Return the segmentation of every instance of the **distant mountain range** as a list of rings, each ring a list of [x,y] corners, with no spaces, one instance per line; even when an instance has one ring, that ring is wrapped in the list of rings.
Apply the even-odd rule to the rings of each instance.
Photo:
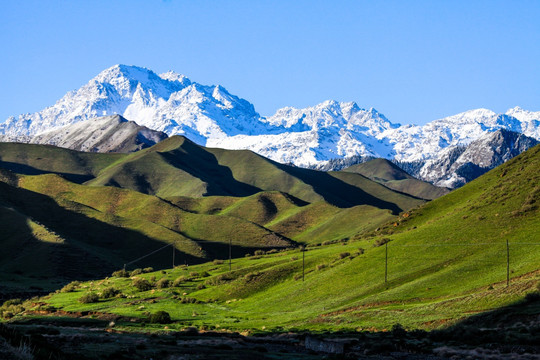
[[[501,115],[486,109],[473,110],[431,122],[423,126],[394,124],[375,109],[363,109],[353,102],[343,103],[327,101],[313,107],[298,109],[290,107],[279,109],[274,115],[267,117],[260,116],[251,103],[231,94],[221,86],[205,86],[191,81],[185,76],[170,72],[159,75],[147,69],[133,66],[117,65],[104,71],[78,90],[68,93],[54,105],[36,113],[10,117],[0,125],[0,140],[45,143],[54,144],[80,150],[95,151],[133,151],[158,142],[165,135],[185,135],[199,145],[229,149],[248,149],[279,162],[317,169],[336,170],[350,164],[372,158],[390,159],[402,165],[416,176],[441,186],[453,187],[461,185],[473,176],[493,167],[535,144],[540,138],[540,112],[532,112],[516,107]],[[104,146],[106,131],[101,131],[102,139],[98,141],[86,135],[98,125],[70,127],[82,121],[117,114],[136,122],[141,128],[128,130],[132,139],[121,145],[119,138]],[[484,160],[488,153],[494,153],[488,165]],[[501,142],[490,140],[493,136],[505,139]],[[464,167],[469,163],[475,166],[468,171]]]

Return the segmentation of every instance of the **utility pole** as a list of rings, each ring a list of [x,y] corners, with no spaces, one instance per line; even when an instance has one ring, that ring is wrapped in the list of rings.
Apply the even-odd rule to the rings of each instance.
[[[302,263],[302,280],[304,283],[305,275],[305,249],[306,248],[302,247],[302,252],[303,256]]]
[[[510,262],[509,253],[510,255],[509,248],[509,242],[507,238],[506,240],[507,258],[507,287],[509,286],[510,276]]]
[[[385,285],[387,282],[387,275],[388,259],[388,243],[385,243]]]
[[[172,247],[172,269],[174,269],[175,265],[175,242],[173,242]]]
[[[232,266],[232,240],[230,237],[229,242],[229,272],[231,272]]]

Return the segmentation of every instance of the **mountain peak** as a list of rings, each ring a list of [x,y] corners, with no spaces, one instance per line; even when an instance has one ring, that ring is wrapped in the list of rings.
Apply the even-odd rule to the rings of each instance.
[[[168,71],[164,73],[160,74],[159,73],[159,77],[165,80],[171,81],[174,82],[178,82],[185,85],[186,86],[190,85],[192,83],[190,79],[185,76],[185,75],[177,73],[171,70]]]

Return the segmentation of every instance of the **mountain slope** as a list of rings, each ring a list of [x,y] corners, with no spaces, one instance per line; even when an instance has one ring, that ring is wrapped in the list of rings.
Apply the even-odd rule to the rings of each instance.
[[[29,139],[28,143],[43,144],[47,144],[79,151],[104,153],[113,152],[125,153],[137,151],[154,145],[168,137],[165,133],[152,130],[146,127],[141,126],[118,115],[91,119],[62,127],[57,129],[42,133]]]
[[[257,224],[237,217],[223,215],[199,214],[185,211],[164,200],[130,190],[111,187],[93,187],[75,184],[53,174],[33,176],[17,176],[3,169],[0,181],[1,245],[3,250],[0,256],[1,268],[5,275],[26,278],[21,284],[36,282],[44,276],[61,283],[69,279],[93,278],[105,275],[127,263],[173,242],[177,251],[177,261],[190,263],[226,257],[228,243],[232,241],[233,253],[239,256],[254,249],[269,247],[287,247],[293,244],[290,240]],[[170,266],[171,250],[162,251],[135,265],[161,267]],[[49,288],[54,285],[45,283]]]
[[[438,158],[428,161],[419,171],[419,177],[440,186],[445,186],[453,188],[461,186],[486,172],[507,161],[539,143],[537,140],[518,133],[501,129],[483,136],[464,147],[451,146],[442,151]]]
[[[106,286],[114,286],[142,301],[161,295],[159,303],[149,304],[146,308],[149,312],[166,311],[171,315],[170,330],[190,326],[216,326],[237,331],[244,330],[290,331],[387,330],[398,323],[408,330],[448,327],[472,316],[513,305],[528,309],[522,313],[519,331],[534,337],[534,332],[529,331],[531,324],[537,324],[539,307],[534,295],[540,278],[538,259],[540,255],[539,229],[540,221],[540,146],[536,146],[457,190],[404,214],[400,218],[374,231],[371,236],[361,235],[357,240],[340,244],[309,247],[304,254],[297,250],[251,258],[234,259],[232,272],[227,266],[217,267],[213,264],[203,264],[193,267],[197,272],[209,272],[209,277],[194,279],[197,283],[181,288],[200,303],[184,306],[167,291],[138,292],[126,279],[109,279],[102,285],[94,287],[92,291],[99,292]],[[98,304],[81,305],[76,300],[88,291],[81,287],[75,293],[54,295],[45,302],[68,311],[79,311],[93,309],[145,320],[144,315],[128,300],[100,300]],[[159,276],[172,280],[185,273],[184,269],[173,269]],[[500,338],[501,328],[492,329],[493,339],[503,342],[509,340]],[[510,280],[507,287],[507,240],[510,254]],[[305,282],[301,276],[305,263]],[[380,246],[384,239],[388,242],[386,246]]]
[[[448,147],[465,146],[489,133],[504,129],[520,133],[540,140],[540,112],[531,112],[518,108],[510,109],[504,114],[497,114],[487,109],[475,109],[434,121],[422,126],[394,124],[375,109],[363,109],[353,102],[326,101],[315,106],[301,109],[289,107],[278,109],[274,115],[262,118],[249,102],[231,94],[221,86],[204,86],[173,72],[158,75],[150,70],[136,66],[116,65],[105,70],[81,88],[67,94],[54,105],[36,113],[11,117],[0,125],[0,136],[6,141],[23,141],[30,137],[87,119],[118,114],[143,126],[172,135],[185,135],[199,145],[232,149],[248,149],[280,163],[291,163],[297,166],[327,169],[332,160],[374,157],[392,159],[404,162],[435,160]]]
[[[408,194],[419,198],[431,200],[441,196],[449,192],[449,189],[437,187],[429,183],[417,179],[409,175],[396,165],[385,159],[374,159],[367,162],[351,166],[343,170],[345,172],[351,172],[360,174],[384,185],[394,190]]]
[[[139,191],[164,197],[179,196],[205,196],[212,195],[245,196],[254,194],[262,190],[269,191],[280,191],[291,195],[305,202],[311,203],[323,200],[339,207],[349,207],[362,204],[372,205],[379,208],[385,208],[397,213],[421,203],[414,199],[394,192],[359,175],[349,173],[346,180],[342,179],[343,175],[327,173],[284,165],[269,160],[249,151],[234,151],[201,147],[183,137],[174,136],[152,147],[130,155],[102,170],[96,178],[88,182],[89,185],[110,185],[130,188]]]

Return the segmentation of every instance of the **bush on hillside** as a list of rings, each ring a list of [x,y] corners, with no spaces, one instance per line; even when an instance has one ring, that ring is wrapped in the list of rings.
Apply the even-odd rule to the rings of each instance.
[[[66,293],[73,292],[77,289],[81,282],[75,281],[72,282],[64,286],[60,291],[62,293]]]
[[[78,299],[79,302],[83,304],[94,303],[98,302],[99,300],[99,296],[95,293],[87,293]]]
[[[170,314],[164,311],[159,311],[155,313],[150,315],[148,319],[150,323],[153,323],[166,324],[171,322],[171,319]]]
[[[120,278],[124,277],[129,277],[130,273],[124,269],[123,269],[113,272],[112,275],[114,277],[118,277]]]
[[[25,307],[21,304],[24,302],[20,299],[12,299],[4,302],[2,306],[0,308],[0,318],[10,319],[16,315],[21,313],[25,311]]]
[[[391,241],[391,239],[387,238],[379,238],[375,241],[374,245],[375,247],[379,247],[384,245]]]
[[[214,261],[213,259],[213,264],[216,265],[220,265],[224,263],[224,261],[219,259],[215,259]]]
[[[132,285],[140,291],[147,291],[152,289],[152,285],[148,280],[140,278],[135,278],[132,283]]]
[[[188,281],[187,277],[181,276],[177,278],[176,278],[173,283],[172,286],[174,287],[178,287],[184,282]]]
[[[101,296],[102,296],[102,298],[106,299],[114,297],[119,294],[122,293],[117,289],[116,289],[113,287],[109,287],[104,289]]]
[[[254,255],[259,256],[264,255],[267,253],[263,250],[256,250],[254,253]]]
[[[170,281],[168,279],[164,278],[163,278],[156,282],[156,288],[160,289],[167,288],[170,286]]]
[[[143,272],[144,271],[140,268],[138,268],[131,271],[130,275],[131,277],[142,274]]]
[[[223,284],[232,280],[234,279],[229,275],[227,274],[220,274],[222,275],[215,276],[208,279],[205,282],[206,285],[214,285],[212,286]]]
[[[339,259],[344,259],[350,256],[350,253],[348,252],[344,252],[339,254]]]
[[[147,267],[143,269],[143,272],[146,273],[152,272],[154,271],[153,267]]]

